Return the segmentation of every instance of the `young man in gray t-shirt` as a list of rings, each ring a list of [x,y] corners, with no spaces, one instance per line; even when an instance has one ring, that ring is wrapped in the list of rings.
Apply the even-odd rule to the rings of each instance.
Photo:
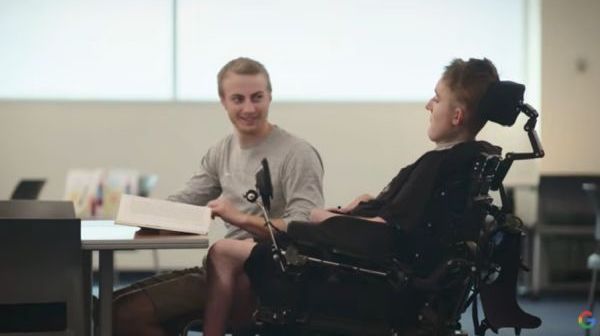
[[[234,127],[234,132],[209,149],[202,159],[199,169],[180,192],[169,197],[169,200],[211,207],[214,216],[220,217],[227,225],[226,237],[238,239],[265,239],[268,233],[258,206],[245,200],[243,194],[255,186],[255,175],[264,157],[269,161],[273,187],[273,199],[271,203],[272,223],[283,231],[291,220],[307,221],[312,209],[324,207],[323,193],[322,189],[323,167],[319,154],[309,143],[268,122],[268,115],[272,90],[268,73],[262,64],[247,58],[238,58],[225,65],[218,74],[219,97]],[[115,293],[114,310],[114,335],[167,335],[169,331],[164,327],[175,319],[190,316],[201,317],[206,299],[206,278],[204,268],[195,268],[156,276],[136,283]]]

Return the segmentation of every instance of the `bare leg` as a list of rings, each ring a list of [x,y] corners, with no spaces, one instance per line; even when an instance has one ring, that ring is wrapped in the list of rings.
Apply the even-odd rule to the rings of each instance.
[[[204,336],[221,336],[225,333],[227,321],[232,317],[236,318],[235,324],[240,326],[250,321],[251,307],[243,307],[249,304],[254,300],[248,298],[252,296],[250,292],[249,281],[243,270],[243,265],[255,243],[249,240],[243,241],[225,239],[217,242],[210,248],[208,256],[208,293],[204,319]],[[237,293],[242,298],[239,302],[237,295],[235,304],[241,306],[234,312],[234,297]]]
[[[232,308],[230,316],[230,327],[234,330],[251,327],[252,320],[252,316],[256,308],[256,297],[252,291],[250,281],[246,273],[242,271],[237,278],[234,298],[235,296],[235,303]]]

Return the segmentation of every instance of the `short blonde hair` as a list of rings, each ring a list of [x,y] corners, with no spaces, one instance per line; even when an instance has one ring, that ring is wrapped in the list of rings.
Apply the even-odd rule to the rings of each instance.
[[[267,81],[267,89],[269,93],[272,93],[272,89],[269,74],[263,64],[255,60],[245,57],[240,57],[230,61],[222,67],[217,76],[218,84],[218,93],[220,97],[223,97],[223,90],[222,85],[223,81],[229,72],[241,75],[250,75],[263,74]]]
[[[459,102],[465,104],[467,111],[467,127],[476,134],[482,129],[486,121],[478,112],[478,106],[481,99],[491,84],[500,80],[497,71],[493,63],[488,58],[478,59],[471,58],[467,61],[456,58],[445,69],[442,78],[448,86]]]

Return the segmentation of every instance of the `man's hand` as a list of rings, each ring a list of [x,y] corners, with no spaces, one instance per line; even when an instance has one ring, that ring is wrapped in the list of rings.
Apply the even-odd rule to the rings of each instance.
[[[211,208],[213,218],[218,216],[226,222],[249,232],[257,237],[264,238],[269,238],[269,232],[266,227],[264,218],[262,216],[247,214],[240,211],[235,207],[226,199],[222,197],[220,197],[207,203],[207,207]],[[275,218],[270,220],[274,226],[283,231],[287,230],[287,224],[280,218]]]
[[[207,203],[207,207],[211,208],[213,219],[216,215],[226,222],[239,227],[243,226],[246,220],[247,215],[243,213],[236,208],[226,199],[222,197],[220,197]]]
[[[372,196],[368,194],[362,194],[356,198],[351,202],[347,205],[338,210],[338,212],[344,213],[348,213],[354,209],[358,204],[362,202],[366,202],[373,199],[373,196]]]

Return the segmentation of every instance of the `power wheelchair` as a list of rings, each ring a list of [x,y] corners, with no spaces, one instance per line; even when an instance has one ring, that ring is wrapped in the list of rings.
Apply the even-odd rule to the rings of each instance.
[[[540,158],[545,155],[535,129],[538,113],[523,101],[524,85],[501,80],[490,87],[479,105],[479,110],[487,120],[506,126],[513,126],[520,112],[529,117],[524,127],[532,147],[532,153],[509,153],[505,155],[482,153],[472,162],[472,169],[461,181],[450,181],[434,191],[428,210],[435,214],[424,219],[438,221],[433,225],[446,231],[440,237],[441,243],[425,263],[425,256],[413,255],[409,257],[398,255],[398,240],[388,238],[397,234],[396,229],[388,225],[367,224],[359,219],[344,216],[334,217],[319,225],[297,222],[290,223],[286,233],[279,232],[270,222],[269,211],[272,192],[268,163],[264,159],[262,169],[256,174],[256,190],[247,191],[246,199],[261,206],[271,237],[270,243],[256,245],[245,267],[260,302],[254,316],[257,328],[251,332],[263,335],[461,335],[460,317],[471,305],[475,334],[479,336],[490,330],[497,332],[499,328],[514,328],[516,336],[525,328],[537,328],[541,323],[540,319],[524,312],[516,302],[516,283],[519,270],[525,268],[520,257],[521,238],[524,233],[522,221],[509,208],[503,182],[513,161]],[[345,235],[344,230],[357,231],[333,244],[320,244],[322,235]],[[452,197],[456,185],[467,186],[467,197]],[[499,191],[500,205],[495,205],[489,191]],[[367,237],[366,242],[344,243],[345,239],[360,240]],[[480,301],[484,316],[480,321],[477,308]],[[431,221],[422,225],[431,228]]]

